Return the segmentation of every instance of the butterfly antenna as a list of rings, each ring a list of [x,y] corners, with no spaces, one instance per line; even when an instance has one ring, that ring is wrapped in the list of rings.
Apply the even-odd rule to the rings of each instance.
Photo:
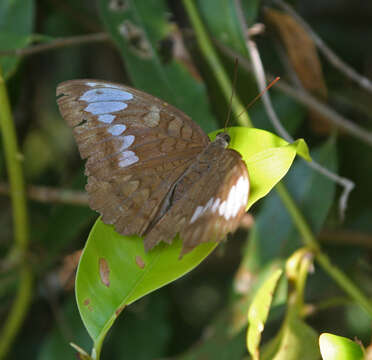
[[[226,132],[227,125],[229,122],[231,116],[232,108],[232,102],[235,90],[237,74],[238,64],[238,58],[235,58],[234,67],[234,73],[233,78],[232,91],[230,99],[229,107],[227,116],[224,127],[224,132]]]
[[[261,91],[248,105],[246,105],[244,109],[237,117],[238,118],[250,107],[267,91],[278,81],[280,80],[280,77],[276,77],[270,84],[266,86],[266,88]]]

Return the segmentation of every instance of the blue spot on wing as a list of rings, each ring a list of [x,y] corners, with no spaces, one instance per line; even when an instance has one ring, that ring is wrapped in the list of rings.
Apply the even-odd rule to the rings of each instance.
[[[103,102],[98,102],[90,103],[84,110],[91,113],[95,115],[106,114],[107,114],[119,111],[124,109],[128,106],[127,104],[123,102],[107,101],[101,101]]]
[[[118,101],[131,100],[133,97],[133,95],[125,91],[111,88],[97,88],[86,91],[79,99],[79,100],[85,101],[90,103],[102,101]]]

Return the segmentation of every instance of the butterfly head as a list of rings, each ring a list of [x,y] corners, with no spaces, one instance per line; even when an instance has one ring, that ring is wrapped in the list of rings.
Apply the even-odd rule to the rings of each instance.
[[[220,132],[222,133],[218,133],[214,141],[214,142],[218,143],[221,147],[226,148],[227,148],[231,140],[231,138],[229,134],[225,132]]]

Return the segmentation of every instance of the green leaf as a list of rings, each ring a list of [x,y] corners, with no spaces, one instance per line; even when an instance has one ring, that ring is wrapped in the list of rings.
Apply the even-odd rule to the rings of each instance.
[[[247,166],[250,179],[250,192],[247,210],[258,200],[266,195],[284,176],[288,171],[297,153],[306,160],[311,161],[307,146],[304,140],[300,139],[291,144],[279,137],[267,131],[254,128],[233,127],[228,129],[228,132],[231,137],[231,142],[229,147],[238,151],[242,156]],[[210,136],[212,140],[221,129],[212,133]]]
[[[248,310],[248,325],[249,323],[247,334],[247,349],[254,359],[259,359],[259,345],[261,338],[261,334],[263,331],[269,312],[273,297],[273,294],[276,286],[282,273],[282,269],[277,269],[264,283],[257,292]]]
[[[134,236],[122,236],[115,232],[112,226],[105,225],[99,220],[92,229],[81,258],[76,279],[76,293],[81,316],[86,327],[93,340],[98,351],[107,332],[114,322],[121,309],[147,294],[178,278],[194,268],[216,247],[217,243],[206,243],[199,246],[180,260],[181,240],[177,239],[170,245],[161,244],[148,253],[144,252],[143,243],[140,237]],[[299,143],[289,144],[270,133],[256,129],[233,128],[228,130],[232,137],[232,147],[245,151],[242,158],[247,158],[247,162],[253,183],[257,172],[263,177],[267,168],[267,176],[272,178],[266,179],[251,190],[256,200],[269,190],[287,171],[298,149],[303,150]],[[271,165],[270,161],[276,161],[281,164],[277,166]],[[277,175],[272,170],[276,169]]]
[[[254,226],[250,233],[250,237],[243,261],[245,268],[256,276],[256,272],[278,257],[285,258],[289,256],[299,247],[303,245],[302,241],[297,229],[294,225],[292,219],[279,197],[276,193],[271,193],[265,200],[259,215],[256,217]],[[335,187],[335,183],[325,177],[312,169],[308,165],[299,160],[292,168],[284,180],[284,184],[303,213],[313,232],[317,234],[320,230],[326,218],[334,199]],[[316,150],[312,151],[311,156],[319,163],[331,170],[336,172],[337,162],[336,147],[334,141],[328,141]]]
[[[31,32],[33,27],[34,13],[34,0],[0,0],[0,50],[5,51],[24,47],[31,42]],[[9,78],[15,71],[21,57],[13,56],[5,56],[0,58],[0,63],[3,70],[3,74],[5,79]]]
[[[235,4],[233,0],[198,0],[198,7],[205,21],[209,31],[213,36],[215,38],[224,43],[236,51],[246,56],[247,52],[245,44],[245,40],[241,33],[241,28]],[[250,23],[256,18],[259,1],[255,0],[251,0],[248,2],[242,2],[247,8],[244,15],[248,15],[249,23]]]
[[[135,87],[157,96],[184,111],[196,121],[207,132],[213,130],[216,126],[216,119],[211,115],[208,105],[208,100],[204,85],[200,80],[195,78],[184,63],[178,59],[171,59],[167,61],[163,61],[159,52],[162,42],[167,40],[175,30],[168,19],[169,10],[164,0],[126,0],[126,7],[124,11],[112,9],[112,0],[99,0],[100,12],[106,27],[118,47]]]
[[[364,359],[364,355],[363,350],[360,345],[353,341],[347,338],[328,333],[322,333],[319,338],[319,343],[321,355],[323,360],[360,360]]]
[[[237,272],[234,281],[234,289],[238,291],[239,294],[245,294],[234,299],[235,300],[231,305],[231,311],[232,315],[230,319],[229,328],[230,334],[235,334],[240,332],[247,324],[247,313],[252,302],[257,292],[264,283],[275,270],[279,268],[283,268],[285,264],[281,259],[277,259],[269,263],[253,280],[248,271],[241,269]],[[283,316],[283,307],[287,302],[288,286],[287,277],[282,277],[275,291],[275,295],[271,305],[272,308],[269,321],[275,321],[281,319]]]
[[[169,309],[171,305],[167,293],[157,293],[143,299],[132,306],[126,311],[125,316],[121,317],[114,326],[103,355],[104,359],[134,359],[138,360],[157,359],[163,358],[168,348],[172,333]],[[145,342],[146,346],[142,346]],[[156,326],[156,331],[153,330]]]
[[[103,339],[122,309],[141,297],[178,278],[196,266],[215,248],[216,244],[206,243],[199,246],[190,253],[179,259],[182,244],[179,239],[175,240],[171,246],[161,244],[148,253],[145,252],[141,238],[137,236],[125,237],[114,231],[113,227],[105,225],[101,221],[97,221],[92,230],[83,252],[78,269],[76,283],[76,294],[79,310],[84,323],[97,348],[101,347]],[[107,275],[102,275],[103,271]]]
[[[232,337],[228,330],[228,325],[231,315],[228,307],[222,309],[213,321],[208,324],[208,333],[204,336],[202,338],[183,354],[177,356],[173,360],[190,360],[213,359],[223,360],[240,359],[244,359],[246,352],[244,344],[245,342],[245,334],[242,332]]]
[[[317,344],[317,333],[300,318],[297,314],[296,308],[294,307],[288,310],[289,312],[286,318],[282,332],[281,342],[278,351],[273,359],[274,360],[315,360],[319,359],[319,352]]]
[[[254,289],[268,267],[279,259],[284,259],[291,255],[295,250],[303,245],[297,229],[293,223],[291,217],[277,194],[273,192],[268,195],[260,209],[260,213],[255,219],[255,223],[249,234],[249,239],[244,251],[244,256],[238,271],[246,274],[246,276],[255,280],[250,282],[248,294],[243,296],[240,302],[238,314],[246,314],[251,301],[250,291]],[[283,181],[289,191],[308,221],[314,233],[318,233],[326,217],[334,198],[335,184],[331,181],[313,170],[304,161],[297,161]],[[311,153],[315,160],[332,170],[336,170],[336,149],[334,141],[330,141]],[[233,323],[233,332],[240,330],[246,323],[246,317],[239,316],[239,320]]]
[[[283,126],[290,134],[294,134],[299,128],[306,118],[306,110],[297,102],[281,92],[272,92],[270,95],[273,106],[278,117],[281,121]],[[249,109],[249,114],[254,124],[259,124],[260,128],[268,131],[275,132],[275,128],[267,115],[265,106],[263,102],[257,101],[253,107]]]

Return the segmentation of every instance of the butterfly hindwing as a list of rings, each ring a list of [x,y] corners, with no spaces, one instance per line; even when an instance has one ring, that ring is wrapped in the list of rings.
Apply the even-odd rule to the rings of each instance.
[[[159,99],[130,87],[99,80],[72,80],[60,84],[57,89],[58,103],[62,116],[72,128],[82,158],[87,158],[86,171],[88,178],[87,190],[89,195],[91,207],[101,213],[104,223],[114,224],[117,231],[122,234],[137,234],[142,235],[159,212],[163,202],[173,185],[209,143],[208,138],[197,124],[181,111]]]
[[[249,185],[249,179],[247,169],[239,154],[233,150],[213,147],[213,142],[204,153],[198,156],[198,160],[192,165],[178,185],[182,194],[177,202],[177,193],[175,193],[175,203],[159,222],[145,237],[145,249],[151,249],[160,241],[170,242],[178,232],[183,242],[182,255],[190,251],[200,243],[210,241],[221,241],[228,233],[236,230],[245,211],[248,199]]]

